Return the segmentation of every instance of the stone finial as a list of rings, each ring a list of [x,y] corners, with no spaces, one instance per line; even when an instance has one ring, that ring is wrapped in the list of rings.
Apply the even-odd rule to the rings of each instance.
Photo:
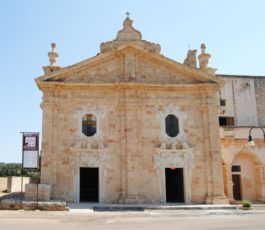
[[[199,68],[204,71],[213,76],[215,75],[215,71],[218,70],[210,67],[208,67],[209,60],[211,56],[210,54],[205,52],[206,51],[206,47],[204,43],[202,43],[201,46],[201,53],[198,57],[199,61]]]
[[[199,61],[199,65],[200,69],[202,69],[207,68],[209,60],[211,56],[210,54],[206,53],[205,54],[206,47],[204,43],[202,43],[201,46],[201,53],[198,57]]]
[[[59,56],[57,52],[55,52],[56,45],[57,44],[53,43],[52,42],[51,47],[52,48],[51,52],[48,53],[49,60],[50,62],[50,66],[57,66],[57,57]]]
[[[185,59],[183,64],[188,66],[189,67],[193,68],[197,68],[196,54],[197,50],[188,50],[187,56],[186,59]]]
[[[201,53],[204,54],[205,54],[206,47],[204,43],[202,43],[201,46]]]
[[[46,66],[43,67],[44,73],[47,74],[48,74],[55,71],[59,70],[61,67],[57,65],[57,59],[59,55],[56,51],[55,53],[56,44],[54,43],[52,43],[51,46],[51,50],[48,54],[50,65]]]
[[[125,44],[128,43],[132,44],[140,49],[153,53],[160,54],[160,49],[161,51],[160,45],[142,40],[142,36],[140,32],[133,28],[132,23],[134,22],[130,19],[129,15],[130,15],[127,11],[126,15],[127,15],[124,21],[123,22],[123,29],[119,30],[117,34],[115,39],[111,41],[103,42],[100,45],[100,51],[101,53],[105,53]]]
[[[127,12],[126,14],[127,16],[123,23],[123,29],[118,32],[116,38],[116,40],[121,41],[126,41],[133,40],[131,41],[137,40],[141,40],[142,36],[140,32],[133,28],[132,24],[133,22],[129,17],[129,13]]]

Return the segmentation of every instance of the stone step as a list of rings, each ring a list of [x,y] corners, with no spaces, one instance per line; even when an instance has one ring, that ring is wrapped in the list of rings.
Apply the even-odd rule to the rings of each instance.
[[[135,211],[156,210],[229,210],[234,210],[238,209],[239,205],[177,205],[179,204],[173,205],[175,204],[169,205],[162,205],[156,204],[158,205],[152,204],[154,205],[146,204],[140,204],[136,205],[132,204],[93,204],[89,203],[85,204],[84,203],[80,204],[75,204],[71,203],[73,204],[68,204],[69,209],[89,209],[95,211]]]
[[[97,206],[92,208],[94,209],[92,210],[97,211],[144,211],[145,209],[144,207],[140,207],[134,206],[136,207],[130,206],[131,207],[125,206]]]

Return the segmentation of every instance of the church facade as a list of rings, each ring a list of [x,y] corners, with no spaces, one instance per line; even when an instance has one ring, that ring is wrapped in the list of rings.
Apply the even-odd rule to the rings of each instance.
[[[230,77],[214,75],[216,70],[207,66],[211,54],[206,53],[206,46],[202,44],[197,68],[196,50],[190,50],[183,64],[179,63],[160,54],[160,45],[143,40],[140,32],[133,28],[131,19],[127,17],[123,23],[123,27],[117,34],[116,39],[101,44],[99,54],[84,61],[71,66],[62,68],[57,66],[56,59],[58,55],[55,51],[55,44],[52,44],[52,50],[49,54],[50,65],[44,67],[44,75],[35,80],[43,95],[42,107],[43,113],[41,183],[51,184],[52,197],[74,202],[127,203],[197,203],[224,204],[235,199],[233,174],[239,175],[241,198],[246,197],[261,200],[265,197],[264,176],[264,143],[259,139],[257,146],[250,150],[244,144],[247,140],[247,136],[237,136],[236,126],[234,109],[235,103],[229,105],[231,100],[228,88],[232,83],[226,80]],[[254,180],[252,190],[246,193],[243,187],[243,171]],[[248,121],[247,126],[258,125],[258,116],[256,111],[256,120],[250,115],[242,123]],[[252,96],[256,101],[254,81],[251,77],[249,85],[252,90]],[[234,173],[232,169],[242,164],[242,172]],[[249,162],[251,157],[251,171],[245,161]],[[220,100],[227,101],[226,105],[220,105]],[[259,77],[260,83],[264,84],[263,79]],[[264,122],[263,114],[260,119]],[[256,138],[260,139],[258,132]]]

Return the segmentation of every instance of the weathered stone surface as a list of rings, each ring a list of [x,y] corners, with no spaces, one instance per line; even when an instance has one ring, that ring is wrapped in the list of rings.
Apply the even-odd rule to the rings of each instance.
[[[40,201],[48,201],[50,200],[51,192],[51,186],[46,184],[26,184],[25,189],[25,200],[28,201],[36,201],[37,199]]]
[[[255,81],[255,92],[257,108],[258,120],[258,124],[261,126],[265,126],[265,78],[263,77],[258,77],[260,78],[255,78],[254,83]]]
[[[0,192],[5,191],[7,191],[7,185],[8,177],[0,177]]]
[[[0,202],[0,210],[18,210],[22,209],[27,210],[34,210],[38,209],[44,211],[67,211],[70,209],[66,206],[66,202],[55,201],[45,202],[41,202],[23,201],[22,202],[18,199],[5,199]]]
[[[7,178],[7,187],[6,189],[8,193],[16,192],[20,192],[21,191],[21,187],[22,179],[21,177],[15,177],[11,176]],[[25,186],[28,182],[29,184],[30,179],[29,177],[23,177],[23,183],[22,190],[25,191]]]

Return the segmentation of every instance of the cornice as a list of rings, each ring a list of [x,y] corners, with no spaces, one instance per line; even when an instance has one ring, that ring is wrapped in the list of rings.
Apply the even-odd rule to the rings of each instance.
[[[117,57],[117,55],[106,53],[108,54],[102,54],[88,59],[82,62],[75,64],[74,65],[65,67],[57,71],[50,74],[44,75],[39,77],[35,79],[35,81],[38,85],[42,82],[46,81],[49,79],[55,78],[57,79],[61,77],[66,77],[74,75],[78,75],[78,74],[94,68],[101,65],[109,62]]]
[[[198,69],[193,69],[177,62],[166,57],[161,55],[152,54],[152,53],[149,54],[145,53],[141,53],[139,56],[140,59],[149,61],[165,68],[170,71],[174,72],[175,73],[181,73],[186,76],[187,76],[192,79],[193,79],[204,82],[203,81],[207,80],[214,84],[218,84],[222,82],[218,79],[209,75],[206,73]]]
[[[39,88],[43,91],[51,90],[55,91],[64,90],[95,90],[99,91],[126,90],[131,90],[154,91],[169,91],[186,92],[190,92],[197,93],[202,92],[217,91],[220,87],[211,83],[184,84],[158,84],[148,83],[128,82],[106,83],[73,83],[51,82],[43,82],[39,84]]]
[[[248,137],[247,137],[244,139],[225,138],[221,138],[221,142],[225,147],[233,145],[236,146],[242,146],[242,148],[247,148],[246,145],[248,141]],[[260,148],[264,147],[265,145],[264,140],[258,139],[255,140],[255,145]],[[250,148],[251,150],[251,147]]]

